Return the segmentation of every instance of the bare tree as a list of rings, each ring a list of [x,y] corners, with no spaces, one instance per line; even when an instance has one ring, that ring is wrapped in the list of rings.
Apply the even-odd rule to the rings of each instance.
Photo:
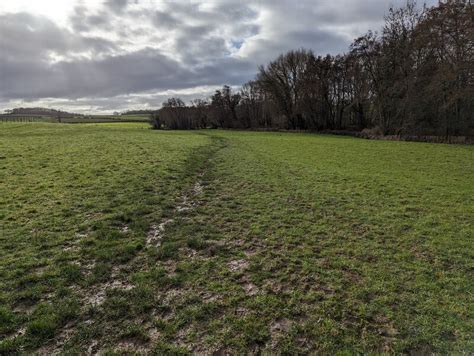
[[[293,129],[297,128],[298,114],[298,106],[304,86],[306,74],[310,58],[313,56],[312,52],[302,49],[297,51],[291,51],[286,54],[279,57],[274,61],[270,62],[267,66],[260,66],[257,79],[264,90],[268,92],[281,112],[286,117],[285,127]]]

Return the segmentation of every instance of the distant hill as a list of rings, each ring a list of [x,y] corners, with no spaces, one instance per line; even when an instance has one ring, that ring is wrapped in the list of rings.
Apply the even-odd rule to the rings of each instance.
[[[15,116],[19,115],[32,116],[38,116],[59,117],[64,118],[68,117],[72,117],[83,116],[82,114],[72,113],[64,111],[46,108],[36,107],[31,108],[17,108],[5,110],[5,114]]]

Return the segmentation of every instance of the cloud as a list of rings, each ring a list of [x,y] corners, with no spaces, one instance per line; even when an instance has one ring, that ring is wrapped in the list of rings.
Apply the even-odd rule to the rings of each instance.
[[[57,26],[56,24],[47,18],[26,13],[17,13],[13,14],[0,15],[0,48],[3,59],[7,58],[17,61],[45,61],[53,54],[61,55],[63,57],[85,54],[98,55],[104,52],[112,51],[116,47],[114,43],[106,38],[86,35],[87,36],[79,36],[68,30]]]
[[[152,21],[154,25],[158,28],[171,29],[175,28],[181,24],[181,21],[176,18],[172,14],[162,11],[156,11],[152,16]]]
[[[124,11],[128,4],[128,0],[108,0],[105,2],[105,6],[112,11],[116,13],[121,13]]]
[[[49,17],[22,8],[23,12],[0,12],[0,108],[27,101],[36,105],[53,103],[67,109],[67,105],[77,110],[84,109],[114,111],[113,107],[156,107],[169,95],[181,94],[184,98],[203,97],[213,92],[216,87],[226,84],[237,86],[253,78],[258,66],[291,49],[308,48],[322,55],[329,53],[336,54],[347,50],[352,39],[370,29],[378,29],[390,4],[401,5],[405,0],[362,0],[272,1],[246,2],[234,0],[187,1],[110,0],[103,2],[77,0],[64,15],[65,23],[59,24]]]
[[[23,62],[12,60],[0,59],[2,68],[2,90],[0,98],[7,99],[23,98],[28,99],[51,97],[67,97],[73,99],[98,96],[103,97],[142,92],[151,90],[162,91],[169,89],[184,89],[199,86],[220,85],[224,83],[235,85],[250,79],[254,72],[254,67],[246,62],[235,58],[229,58],[197,67],[191,69],[177,61],[164,55],[158,49],[147,48],[122,55],[109,56],[100,60],[88,59],[69,61],[62,61],[52,65],[46,62],[32,61]]]

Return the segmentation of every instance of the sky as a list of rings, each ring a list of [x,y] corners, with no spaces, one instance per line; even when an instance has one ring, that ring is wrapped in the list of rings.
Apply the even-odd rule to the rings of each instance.
[[[187,101],[196,98],[206,98],[224,84],[236,87],[254,78],[259,66],[292,49],[307,48],[319,55],[344,53],[353,39],[371,30],[379,30],[383,23],[383,17],[390,7],[403,5],[407,0],[264,0],[248,1],[238,0],[176,1],[152,0],[0,0],[0,111],[16,107],[48,107],[80,113],[108,113],[137,109],[157,108],[169,97],[178,96]]]

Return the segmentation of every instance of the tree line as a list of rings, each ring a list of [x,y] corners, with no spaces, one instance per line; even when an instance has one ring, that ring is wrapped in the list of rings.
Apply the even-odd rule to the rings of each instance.
[[[389,8],[382,30],[378,33],[372,31],[354,40],[346,54],[320,56],[307,49],[293,50],[258,68],[256,78],[237,89],[226,86],[214,93],[209,100],[194,100],[188,106],[179,98],[169,98],[158,111],[152,114],[152,124],[154,128],[184,129],[213,128],[316,130],[340,130],[355,131],[368,130],[381,135],[472,135],[474,131],[474,11],[469,0],[446,0],[433,7],[419,7],[411,1],[401,8]]]

